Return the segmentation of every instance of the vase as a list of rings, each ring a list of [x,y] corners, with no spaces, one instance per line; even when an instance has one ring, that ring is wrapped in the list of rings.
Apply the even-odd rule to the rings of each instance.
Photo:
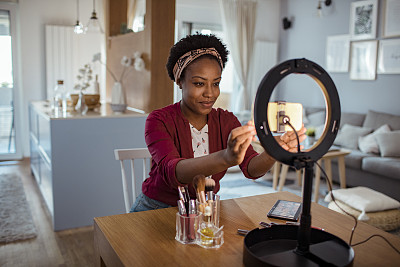
[[[125,112],[127,106],[126,102],[125,93],[123,89],[122,84],[119,82],[115,82],[112,88],[112,92],[111,109],[116,113],[121,113]]]
[[[83,90],[80,90],[78,98],[78,101],[75,107],[75,110],[81,114],[81,115],[85,115],[86,114],[88,110],[88,106],[86,104],[85,97],[82,91]]]
[[[306,141],[306,148],[309,148],[313,146],[315,142],[316,141],[314,136],[307,136]]]

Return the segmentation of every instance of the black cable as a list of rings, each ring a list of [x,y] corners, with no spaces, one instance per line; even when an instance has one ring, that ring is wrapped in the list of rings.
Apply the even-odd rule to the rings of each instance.
[[[320,168],[324,175],[328,185],[330,193],[331,193],[332,200],[337,206],[341,210],[346,214],[354,219],[355,223],[354,227],[352,228],[351,237],[350,235],[349,245],[351,246],[352,239],[354,234],[354,232],[358,224],[358,221],[356,217],[351,214],[347,212],[338,205],[332,191],[332,185],[326,173],[322,167],[316,162],[314,163]],[[283,119],[283,123],[286,124],[288,124],[293,130],[296,136],[297,141],[298,145],[298,153],[300,153],[300,145],[299,138],[297,132],[293,126],[291,125],[289,117],[285,116]]]
[[[298,146],[297,145],[298,151],[298,153],[302,152],[300,150],[300,145],[299,138],[297,132],[290,122],[290,118],[288,116],[284,116],[283,120],[281,121],[285,124],[289,125],[292,129],[294,132],[295,133]]]
[[[380,235],[375,234],[369,237],[365,240],[354,244],[352,245],[353,247],[364,243],[368,241],[374,237],[380,237],[385,241],[399,254],[400,254],[400,251],[396,248],[384,237]]]
[[[350,239],[349,244],[349,245],[353,247],[364,243],[370,240],[371,238],[376,237],[380,237],[389,244],[389,246],[395,250],[399,255],[400,253],[400,251],[391,244],[386,238],[381,235],[376,234],[372,235],[366,239],[352,245],[351,243],[352,241],[353,235],[358,224],[358,221],[356,217],[351,214],[350,214],[340,207],[337,203],[332,191],[332,185],[326,173],[322,167],[317,163],[319,162],[315,162],[316,164],[320,169],[323,173],[327,182],[331,196],[332,200],[343,212],[351,217],[355,220],[355,224],[352,230]]]
[[[349,216],[353,218],[355,222],[351,232],[350,238],[348,244],[353,247],[364,243],[370,240],[371,238],[376,237],[380,237],[389,244],[389,246],[393,248],[400,255],[400,251],[393,246],[386,238],[381,235],[377,235],[377,234],[372,235],[363,241],[361,241],[352,245],[352,241],[354,234],[356,228],[358,224],[358,221],[356,217],[346,211],[341,207],[337,204],[336,200],[333,193],[332,185],[324,169],[317,162],[314,163],[319,167],[323,174],[328,185],[332,200],[339,209]],[[289,121],[289,117],[285,116],[286,117],[282,120],[284,124],[288,124],[293,130],[296,136],[298,147],[298,151],[300,154],[300,144],[298,135],[295,129],[291,124]]]
[[[341,207],[338,205],[332,191],[332,185],[326,173],[322,167],[317,163],[319,162],[315,162],[315,163],[320,169],[323,173],[325,177],[325,179],[328,185],[332,200],[338,208],[346,214],[354,219],[355,223],[352,229],[351,235],[350,236],[349,245],[351,246],[352,239],[354,234],[354,232],[358,224],[358,221],[356,217],[346,211]]]

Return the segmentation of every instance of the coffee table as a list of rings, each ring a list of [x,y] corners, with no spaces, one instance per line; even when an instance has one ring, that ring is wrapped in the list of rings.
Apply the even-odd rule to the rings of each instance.
[[[338,163],[340,186],[342,188],[346,188],[345,162],[345,156],[351,153],[351,150],[341,149],[336,149],[327,152],[322,158],[316,162],[322,167],[322,161],[324,161],[325,171],[331,183],[332,183],[332,173],[331,160],[337,157]],[[289,166],[281,163],[277,161],[274,166],[273,175],[273,187],[276,191],[276,185],[279,178],[279,182],[278,191],[282,191],[286,178]],[[315,174],[314,197],[314,201],[317,202],[319,195],[319,191],[321,172],[320,168],[316,165]],[[302,175],[299,169],[296,173],[299,185],[301,183],[301,179]]]

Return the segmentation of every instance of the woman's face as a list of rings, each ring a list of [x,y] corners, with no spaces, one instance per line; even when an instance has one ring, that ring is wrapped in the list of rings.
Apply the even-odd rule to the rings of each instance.
[[[219,83],[220,85],[222,70],[216,59],[203,56],[192,62],[184,71],[184,78],[178,82],[179,86],[182,90],[182,97],[181,108],[183,113],[188,120],[195,119],[204,119],[211,111],[214,104],[219,96],[220,92]]]

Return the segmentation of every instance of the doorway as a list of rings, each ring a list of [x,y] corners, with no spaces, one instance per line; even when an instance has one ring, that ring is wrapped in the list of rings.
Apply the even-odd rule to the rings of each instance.
[[[16,36],[16,16],[17,4],[11,3],[0,3],[0,56],[1,60],[0,67],[0,160],[12,160],[21,158],[21,150],[19,144],[19,136],[17,133],[19,119],[17,107],[18,97],[18,89],[16,60],[17,45]]]

